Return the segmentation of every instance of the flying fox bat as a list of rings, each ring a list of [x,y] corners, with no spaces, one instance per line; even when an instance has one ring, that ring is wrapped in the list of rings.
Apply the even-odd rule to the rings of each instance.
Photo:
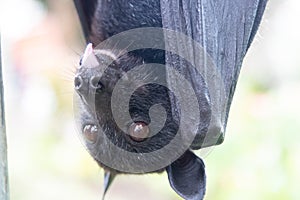
[[[243,59],[258,29],[266,4],[268,0],[216,0],[212,1],[202,0],[149,0],[145,1],[123,0],[74,0],[75,5],[82,27],[87,46],[79,65],[74,80],[77,120],[84,143],[90,154],[105,171],[105,184],[104,195],[116,175],[122,173],[136,173],[167,172],[171,187],[184,199],[193,200],[200,200],[204,198],[206,187],[205,165],[201,159],[192,152],[195,150],[223,143],[230,107]]]

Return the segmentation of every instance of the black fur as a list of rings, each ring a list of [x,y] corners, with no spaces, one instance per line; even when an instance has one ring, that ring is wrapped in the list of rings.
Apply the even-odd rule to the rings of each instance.
[[[96,9],[92,23],[92,31],[90,41],[95,45],[110,37],[114,35],[130,29],[145,27],[162,27],[161,11],[160,6],[160,0],[149,0],[145,1],[127,0],[101,0],[99,4]]]

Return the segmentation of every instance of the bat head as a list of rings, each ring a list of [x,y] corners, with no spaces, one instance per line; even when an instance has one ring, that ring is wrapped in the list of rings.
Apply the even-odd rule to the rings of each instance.
[[[171,113],[171,106],[169,98],[170,92],[166,87],[158,84],[144,83],[151,74],[150,70],[139,73],[134,75],[126,72],[135,67],[144,64],[142,59],[130,54],[126,54],[118,57],[114,52],[106,50],[93,50],[91,45],[88,45],[82,60],[81,66],[77,71],[74,82],[75,86],[76,94],[81,112],[79,116],[83,138],[87,140],[93,139],[92,143],[88,142],[85,143],[92,156],[97,159],[98,152],[115,153],[109,151],[110,145],[106,146],[102,143],[97,143],[101,138],[106,137],[114,145],[128,152],[137,153],[148,153],[162,148],[168,144],[175,136],[176,132],[178,131],[179,117]],[[162,114],[156,119],[162,128],[157,132],[158,127],[153,127],[151,119],[151,115],[159,115],[157,113]],[[128,104],[128,111],[129,116],[123,116],[124,108],[124,102]],[[129,165],[126,157],[119,165]],[[94,132],[94,136],[90,136],[91,128]],[[134,91],[128,91],[128,88],[134,88]],[[118,84],[121,78],[123,83]],[[117,98],[113,96],[116,92]],[[152,162],[150,158],[148,162]]]
[[[79,125],[80,134],[87,149],[100,166],[106,169],[105,182],[105,193],[111,183],[115,175],[119,173],[128,173],[112,166],[111,163],[103,162],[103,160],[108,160],[113,161],[116,156],[118,156],[118,162],[113,166],[125,166],[130,169],[134,169],[138,163],[128,157],[121,157],[113,150],[112,145],[128,153],[137,155],[145,153],[150,153],[162,149],[170,143],[178,133],[180,120],[180,111],[176,114],[172,113],[171,107],[170,96],[176,98],[168,88],[162,85],[153,83],[148,83],[149,75],[152,81],[158,75],[151,73],[152,69],[144,68],[142,72],[135,74],[125,73],[136,67],[144,64],[144,60],[134,54],[127,53],[119,56],[117,51],[109,50],[94,50],[90,43],[86,49],[74,79],[76,109],[77,111],[77,121]],[[190,150],[179,157],[179,159],[172,163],[165,163],[163,167],[159,167],[154,170],[144,172],[160,172],[166,169],[172,188],[180,195],[185,198],[192,199],[199,199],[203,198],[205,191],[205,174],[204,165],[201,159],[194,155]],[[140,162],[143,164],[142,168],[147,169],[152,164],[157,162],[157,157],[150,156]],[[129,119],[123,118],[122,113],[126,111],[123,100],[128,105]],[[177,152],[175,147],[170,153]],[[117,101],[114,95],[117,89]],[[114,112],[114,111],[121,112],[120,116]],[[134,88],[133,91],[127,89]],[[103,154],[106,159],[103,159]],[[144,173],[140,171],[137,173]]]

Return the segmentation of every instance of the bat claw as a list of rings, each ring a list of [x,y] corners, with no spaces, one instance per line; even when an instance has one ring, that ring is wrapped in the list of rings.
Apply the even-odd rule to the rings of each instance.
[[[105,198],[105,194],[106,194],[108,190],[116,175],[116,174],[111,172],[105,171],[104,178],[104,191],[102,196],[102,200],[106,199]]]

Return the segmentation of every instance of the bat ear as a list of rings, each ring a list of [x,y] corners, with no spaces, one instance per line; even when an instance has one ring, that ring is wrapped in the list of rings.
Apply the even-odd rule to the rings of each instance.
[[[202,160],[193,153],[191,151],[187,151],[184,155],[170,165],[166,168],[168,176],[169,181],[172,188],[183,198],[189,200],[202,200],[204,196],[206,188],[206,183],[205,166]]]
[[[90,43],[89,43],[86,48],[84,52],[83,56],[81,60],[81,65],[83,65],[87,67],[92,68],[99,66],[99,63],[94,53],[93,45]]]

